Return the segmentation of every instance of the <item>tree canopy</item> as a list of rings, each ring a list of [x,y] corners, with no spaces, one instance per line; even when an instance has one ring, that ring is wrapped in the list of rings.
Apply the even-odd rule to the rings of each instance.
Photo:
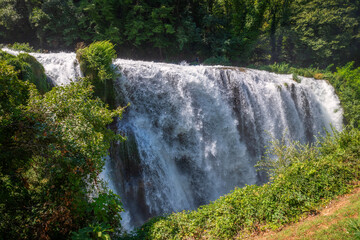
[[[266,1],[246,0],[157,0],[153,1],[143,0],[123,0],[119,1],[109,0],[69,0],[65,1],[55,0],[29,1],[19,0],[8,0],[0,2],[0,42],[30,42],[39,47],[53,49],[74,49],[75,43],[109,40],[116,45],[122,56],[133,58],[171,60],[194,60],[197,56],[203,60],[210,58],[240,64],[286,62],[301,66],[313,66],[325,67],[330,64],[341,65],[359,59],[360,37],[360,3],[356,0],[270,0]]]

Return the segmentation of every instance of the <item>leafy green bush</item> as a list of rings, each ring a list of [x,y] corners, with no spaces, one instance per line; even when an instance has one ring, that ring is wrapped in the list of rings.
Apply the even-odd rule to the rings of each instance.
[[[85,48],[79,49],[77,52],[77,58],[80,64],[80,67],[85,76],[89,78],[92,82],[95,87],[95,94],[101,98],[102,100],[110,105],[110,107],[115,108],[115,99],[113,83],[113,79],[117,76],[115,70],[112,65],[112,61],[116,56],[116,52],[114,49],[114,45],[108,41],[103,41],[99,42],[95,42]]]
[[[137,230],[132,239],[222,239],[245,238],[250,234],[267,229],[277,229],[285,224],[299,220],[304,214],[315,213],[320,206],[326,203],[335,196],[345,193],[352,187],[351,183],[355,180],[359,180],[359,170],[360,152],[358,147],[360,143],[360,131],[356,129],[347,129],[340,133],[329,134],[318,141],[315,146],[303,145],[297,142],[286,146],[280,141],[274,141],[268,151],[268,156],[258,165],[269,171],[272,181],[262,186],[254,185],[236,189],[232,192],[207,205],[201,207],[195,211],[184,211],[160,218],[154,219]]]
[[[84,74],[92,79],[96,79],[102,81],[104,81],[108,79],[112,79],[114,76],[114,72],[111,65],[112,64],[112,60],[116,58],[116,52],[114,49],[114,45],[108,41],[101,41],[99,42],[95,42],[85,48],[79,49],[77,52],[77,58],[79,61]]]
[[[92,88],[89,81],[85,80],[62,87],[55,87],[44,95],[40,95],[32,83],[18,79],[18,74],[13,66],[2,60],[0,66],[0,186],[1,190],[0,199],[0,238],[9,239],[64,239],[85,231],[89,226],[95,234],[111,234],[120,227],[120,212],[123,210],[118,196],[108,191],[105,185],[98,176],[104,165],[104,158],[110,146],[110,142],[116,140],[123,140],[123,136],[117,135],[107,128],[108,124],[112,122],[114,117],[121,116],[123,110],[119,108],[112,111],[106,108],[104,103],[98,98],[94,99]]]
[[[360,128],[360,67],[356,68],[353,68],[354,62],[350,62],[341,68],[337,68],[337,72],[335,73],[333,79],[332,77],[331,82],[336,88],[338,93],[344,109],[344,116],[348,123],[355,127]]]
[[[0,82],[1,86],[0,97],[0,124],[4,124],[4,123],[9,116],[14,114],[20,110],[16,108],[20,105],[25,104],[29,97],[28,83],[18,79],[18,73],[13,66],[6,64],[8,63],[0,58]]]
[[[27,52],[35,52],[34,48],[29,45],[29,43],[18,43],[16,42],[14,43],[10,45],[9,44],[9,48],[10,48],[14,50],[22,51]]]
[[[322,70],[318,68],[310,68],[312,67],[306,68],[298,68],[290,66],[290,64],[286,63],[275,63],[271,65],[258,66],[254,65],[248,66],[250,67],[272,72],[283,74],[293,74],[306,77],[312,77],[318,79],[323,79],[327,78],[327,77],[326,73],[331,74],[329,70],[327,70],[332,67],[332,65],[327,68],[328,69],[323,70]]]
[[[28,81],[34,84],[41,93],[45,93],[51,89],[51,87],[47,80],[43,66],[32,56],[26,53],[21,53],[16,56],[12,55],[0,50],[0,60],[5,60],[7,64],[14,66],[16,71],[18,71],[18,78],[24,81]]]
[[[91,204],[91,208],[94,213],[96,221],[92,223],[88,226],[79,230],[78,232],[72,232],[72,239],[76,240],[91,239],[101,239],[110,240],[110,234],[115,231],[114,227],[119,227],[120,221],[121,219],[119,213],[123,211],[122,207],[119,197],[110,190],[108,193],[99,193],[98,197],[94,198]]]

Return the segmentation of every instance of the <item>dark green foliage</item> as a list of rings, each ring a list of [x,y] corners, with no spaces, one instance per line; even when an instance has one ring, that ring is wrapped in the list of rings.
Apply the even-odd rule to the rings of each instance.
[[[21,106],[26,105],[30,94],[30,88],[29,83],[19,80],[13,66],[8,65],[4,60],[0,60],[0,127],[1,125],[0,134],[0,148],[10,148],[14,139],[9,136],[13,136],[16,129],[12,126],[17,119],[23,119]],[[21,159],[18,156],[26,155],[20,148],[19,151],[13,153],[10,151],[0,151],[1,166],[0,171],[13,172],[18,168],[27,166],[27,159]],[[18,161],[4,161],[10,157],[14,157]]]
[[[80,67],[85,76],[87,76],[95,87],[95,94],[101,98],[104,102],[110,105],[110,107],[115,108],[115,97],[113,83],[114,78],[117,76],[112,64],[112,60],[116,58],[116,53],[114,49],[114,45],[108,41],[104,41],[100,42],[95,42],[85,48],[79,49],[77,52],[77,58],[80,64]]]
[[[34,48],[29,45],[29,43],[18,43],[16,42],[12,44],[8,47],[14,50],[16,50],[26,52],[35,52]]]
[[[355,127],[360,128],[360,67],[356,68],[353,68],[354,63],[352,62],[341,68],[338,68],[334,78],[330,80],[331,82],[336,88],[344,109],[344,116],[347,121],[347,123],[352,125]]]
[[[326,203],[335,196],[345,193],[352,187],[352,182],[359,180],[359,169],[360,152],[358,147],[360,143],[360,131],[356,129],[347,129],[340,133],[335,132],[333,136],[329,134],[313,146],[296,143],[286,146],[277,140],[273,142],[267,156],[259,165],[269,171],[272,177],[271,182],[260,186],[254,185],[236,189],[229,194],[209,204],[201,207],[195,211],[185,211],[172,214],[166,217],[153,219],[137,230],[134,236],[124,238],[135,239],[223,239],[246,238],[249,234],[267,229],[277,229],[285,224],[299,220],[304,214],[316,213],[318,207]],[[273,159],[272,154],[278,158]]]
[[[226,65],[231,65],[230,61],[225,57],[212,57],[207,59],[202,63],[205,65],[223,65],[228,66]]]
[[[318,0],[294,0],[292,6],[293,13],[291,19],[294,24],[292,28],[297,35],[301,44],[298,49],[309,56],[302,55],[305,65],[316,64],[321,67],[325,67],[331,63],[344,64],[350,60],[356,60],[354,53],[359,50],[359,46],[360,20],[359,15],[360,5],[358,1],[338,0],[330,0],[326,1]]]
[[[36,36],[39,40],[40,47],[47,46],[53,48],[57,48],[61,46],[69,46],[79,39],[87,39],[87,35],[82,31],[80,26],[79,26],[82,15],[75,5],[74,1],[49,0],[51,1],[32,1],[26,2],[27,8],[31,9],[28,19],[32,26],[35,30]],[[57,21],[53,20],[57,19]]]
[[[232,56],[235,60],[238,59],[244,62],[248,62],[252,57],[256,44],[255,44],[261,32],[261,27],[263,26],[265,19],[265,15],[264,15],[269,3],[265,1],[243,0],[232,0],[231,3],[232,12],[231,21],[231,29],[232,37],[231,46],[228,51],[230,56]]]
[[[115,227],[119,227],[120,223],[119,222],[121,219],[119,215],[122,210],[122,205],[118,196],[110,191],[107,193],[100,193],[98,197],[94,198],[90,206],[95,216],[96,222],[91,224],[88,226],[79,230],[78,232],[72,232],[72,240],[95,239],[102,239],[109,240],[112,232],[115,232]]]
[[[24,104],[27,102],[29,95],[28,83],[20,81],[17,76],[18,76],[18,72],[16,72],[13,66],[7,64],[7,62],[1,59],[0,61],[1,85],[0,97],[1,101],[1,119],[2,121],[6,119],[6,114],[15,114],[17,106]]]
[[[14,66],[16,71],[18,71],[18,78],[24,81],[28,81],[36,85],[37,89],[42,93],[49,91],[51,87],[47,80],[43,67],[35,58],[30,55],[25,53],[21,53],[16,56],[7,53],[0,50],[0,60],[5,60],[7,64]]]
[[[39,94],[33,84],[18,79],[18,74],[13,67],[1,59],[0,64],[0,164],[0,212],[1,216],[0,227],[0,239],[62,239],[69,238],[72,233],[74,237],[83,234],[90,236],[107,236],[120,227],[120,213],[122,209],[120,200],[118,196],[108,191],[98,176],[104,165],[104,158],[110,146],[110,142],[116,140],[123,140],[123,136],[117,135],[107,128],[108,124],[112,122],[114,117],[121,116],[122,108],[111,111],[106,108],[104,103],[98,99],[94,99],[92,88],[87,79],[64,87],[56,87],[43,95]]]
[[[315,65],[323,68],[331,63],[338,66],[350,61],[358,61],[360,45],[360,22],[359,18],[360,4],[355,0],[270,0],[266,1],[246,0],[196,0],[192,1],[158,0],[151,1],[109,0],[65,0],[28,1],[20,0],[7,0],[0,3],[0,37],[4,42],[21,41],[29,41],[46,48],[72,50],[78,41],[88,42],[109,40],[117,45],[124,57],[169,60],[191,60],[197,56],[204,59],[214,56],[227,58],[232,63],[238,64],[287,62],[301,66]]]
[[[16,25],[21,17],[17,12],[16,9],[16,1],[14,0],[9,0],[7,1],[1,1],[0,4],[0,27],[4,27],[5,29],[9,29],[15,26],[17,26]]]

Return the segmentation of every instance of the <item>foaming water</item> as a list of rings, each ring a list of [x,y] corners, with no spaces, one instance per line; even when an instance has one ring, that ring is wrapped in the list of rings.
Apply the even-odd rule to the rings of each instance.
[[[39,62],[43,65],[46,74],[49,79],[55,86],[60,85],[64,85],[68,84],[72,81],[74,81],[83,76],[80,70],[80,67],[76,59],[76,53],[68,53],[63,52],[59,53],[28,53],[36,58],[38,62]],[[2,48],[2,50],[10,54],[17,55],[24,52],[20,51],[16,51],[11,49],[6,48]]]
[[[281,75],[257,70],[218,66],[191,66],[116,59],[114,65],[122,75],[115,83],[119,104],[131,103],[124,114],[124,118],[116,124],[115,128],[129,137],[126,143],[113,143],[102,177],[109,182],[110,188],[121,196],[126,211],[123,215],[123,225],[126,229],[143,224],[149,217],[186,209],[193,209],[231,191],[234,187],[261,183],[267,180],[255,171],[254,166],[264,153],[264,148],[272,136],[277,138],[286,137],[286,141],[295,140],[305,143],[315,141],[314,135],[322,135],[333,126],[336,130],[341,130],[342,122],[342,111],[339,100],[330,84],[325,81],[308,78],[301,78],[301,83],[294,82],[291,75]],[[47,75],[55,85],[67,84],[81,76],[75,53],[51,53],[47,54],[31,53],[44,67]],[[18,53],[7,49],[9,53],[16,55]]]
[[[113,169],[112,181],[119,194],[124,196],[124,203],[130,214],[131,222],[137,226],[152,216],[187,209],[193,209],[231,191],[234,187],[260,183],[266,180],[255,171],[254,166],[264,153],[264,147],[272,136],[278,138],[285,135],[287,140],[298,140],[305,143],[315,141],[314,135],[323,134],[333,126],[340,131],[342,124],[342,112],[339,101],[332,88],[326,81],[302,78],[300,83],[295,82],[290,75],[280,75],[257,70],[217,66],[213,67],[177,65],[117,59],[114,63],[122,74],[117,83],[117,89],[122,102],[132,103],[124,118],[118,125],[119,130],[130,135],[133,143],[130,148],[118,145],[127,151],[126,157],[121,153],[112,153]],[[138,157],[132,162],[125,158],[131,155]],[[124,169],[129,169],[130,175]]]
[[[37,53],[29,53],[33,56],[44,66],[45,72],[49,78],[50,78],[54,85],[65,85],[79,78],[79,77],[83,77],[82,73],[81,73],[79,65],[76,59],[76,53],[49,53],[45,54]]]

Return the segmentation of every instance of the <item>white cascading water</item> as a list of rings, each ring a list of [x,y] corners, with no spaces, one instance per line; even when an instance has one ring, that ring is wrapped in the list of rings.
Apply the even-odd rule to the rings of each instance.
[[[284,134],[287,140],[298,140],[302,142],[315,142],[314,135],[323,134],[333,126],[340,131],[342,124],[342,112],[339,101],[331,85],[325,81],[306,78],[301,78],[301,83],[294,82],[291,75],[281,75],[257,70],[216,66],[187,66],[117,59],[114,63],[120,70],[122,76],[117,82],[117,89],[124,103],[132,103],[123,120],[118,123],[118,129],[131,136],[137,147],[140,164],[133,164],[135,174],[131,176],[121,169],[131,168],[128,163],[112,165],[112,178],[118,191],[124,198],[125,205],[130,211],[131,220],[136,226],[151,216],[187,209],[193,209],[231,191],[236,186],[260,183],[265,180],[255,172],[254,166],[264,153],[264,148],[272,137],[281,138]]]
[[[117,123],[116,130],[129,136],[127,142],[113,144],[110,154],[111,160],[107,162],[105,172],[111,187],[121,196],[127,213],[122,217],[125,225],[137,226],[153,216],[185,209],[193,209],[231,191],[234,187],[262,183],[265,179],[255,171],[254,166],[264,152],[264,147],[272,137],[280,138],[284,135],[287,140],[298,140],[302,142],[313,142],[317,134],[323,134],[333,126],[340,131],[342,124],[342,109],[332,86],[325,81],[301,77],[301,83],[294,82],[291,75],[281,75],[257,70],[217,66],[188,66],[117,59],[114,64],[122,75],[114,84],[121,104],[132,103],[127,109],[122,120]],[[74,53],[40,54],[34,52],[33,56],[44,66],[46,73],[55,85],[67,84],[81,75]]]
[[[52,82],[55,86],[60,85],[65,85],[83,76],[80,71],[80,67],[76,59],[76,53],[50,53],[46,54],[36,53],[31,53],[32,57],[33,56],[44,66],[45,72],[48,77]]]
[[[76,59],[76,53],[67,53],[63,52],[61,53],[46,53],[48,54],[40,53],[28,53],[36,58],[38,62],[42,64],[45,70],[46,75],[50,80],[52,84],[56,86],[61,85],[65,85],[83,76],[80,71],[80,67]],[[7,48],[3,48],[2,50],[8,53],[13,55],[17,55],[22,52],[12,50]]]

